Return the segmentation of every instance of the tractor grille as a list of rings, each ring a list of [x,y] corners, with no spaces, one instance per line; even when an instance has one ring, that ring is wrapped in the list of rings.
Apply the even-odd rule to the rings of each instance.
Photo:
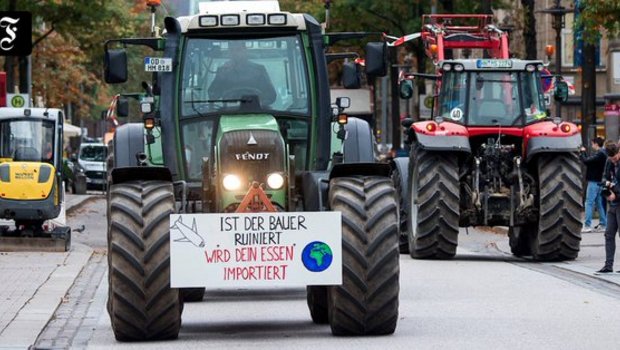
[[[86,171],[85,173],[86,177],[90,178],[91,179],[105,179],[106,177],[106,172],[104,171]]]
[[[282,172],[284,163],[284,145],[279,133],[273,131],[257,130],[244,130],[229,132],[224,134],[221,141],[220,146],[221,161],[222,173],[233,174],[240,176],[247,182],[255,181],[264,182],[267,175],[273,172]]]

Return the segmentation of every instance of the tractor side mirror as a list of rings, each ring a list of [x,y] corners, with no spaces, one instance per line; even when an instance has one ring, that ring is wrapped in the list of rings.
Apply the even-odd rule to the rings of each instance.
[[[366,75],[374,77],[382,77],[387,74],[388,62],[388,52],[386,43],[382,42],[369,42],[366,46],[366,54],[365,58],[366,68]]]
[[[399,87],[399,94],[401,99],[410,99],[413,95],[414,91],[413,84],[411,80],[404,80],[400,82]]]
[[[361,86],[361,81],[359,73],[357,64],[353,62],[345,62],[343,65],[342,83],[345,89],[359,89]]]
[[[127,98],[121,96],[118,99],[116,107],[116,113],[118,117],[127,117],[129,114],[129,103]]]
[[[110,49],[105,51],[104,62],[104,78],[106,83],[111,84],[115,84],[122,83],[126,82],[128,78],[127,67],[127,55],[125,49]]]
[[[564,81],[557,81],[554,93],[554,98],[556,101],[565,102],[568,100],[568,84]]]

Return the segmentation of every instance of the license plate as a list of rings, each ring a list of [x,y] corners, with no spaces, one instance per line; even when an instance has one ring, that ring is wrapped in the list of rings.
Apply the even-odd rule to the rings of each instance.
[[[172,72],[172,58],[165,58],[145,57],[144,61],[145,67],[145,72]]]
[[[512,66],[512,61],[510,60],[498,60],[484,59],[480,59],[478,60],[477,61],[477,68],[511,68]]]

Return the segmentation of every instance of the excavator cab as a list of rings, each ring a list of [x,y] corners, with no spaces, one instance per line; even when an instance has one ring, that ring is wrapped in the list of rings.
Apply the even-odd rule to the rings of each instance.
[[[13,251],[36,247],[46,250],[68,250],[70,245],[70,229],[65,226],[65,213],[63,209],[64,191],[61,173],[62,169],[63,129],[63,113],[58,109],[35,108],[0,108],[0,220],[0,248],[5,251]]]

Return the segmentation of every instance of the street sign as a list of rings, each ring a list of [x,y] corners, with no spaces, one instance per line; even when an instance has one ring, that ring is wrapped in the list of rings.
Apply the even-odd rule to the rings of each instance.
[[[30,98],[29,94],[7,94],[7,107],[19,108],[30,107]]]
[[[419,115],[421,119],[430,119],[432,114],[433,99],[432,95],[421,94],[419,97],[420,99],[419,107],[420,111],[419,110]]]

